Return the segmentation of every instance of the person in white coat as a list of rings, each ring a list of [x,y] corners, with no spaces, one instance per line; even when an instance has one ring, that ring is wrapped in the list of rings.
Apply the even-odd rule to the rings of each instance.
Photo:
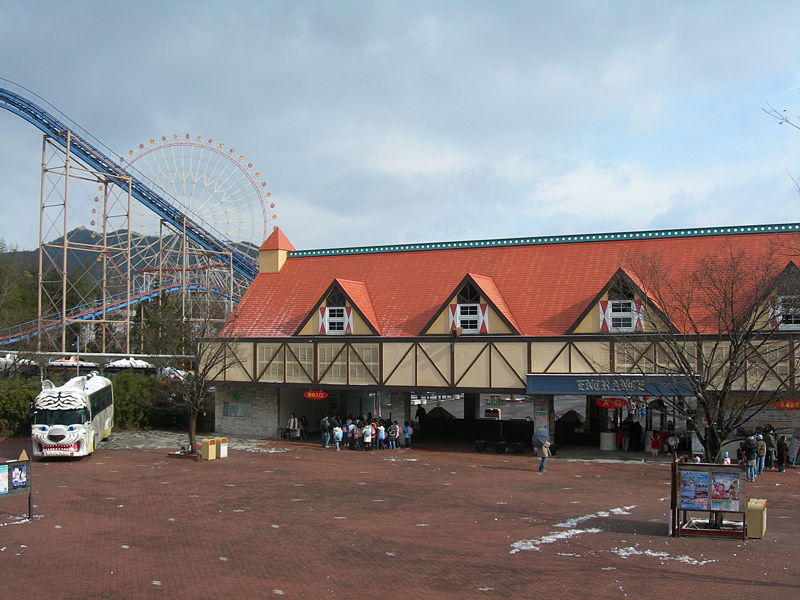
[[[538,455],[540,458],[540,463],[538,469],[539,472],[544,472],[546,469],[546,464],[548,460],[551,455],[550,448],[550,441],[545,441],[538,449]]]

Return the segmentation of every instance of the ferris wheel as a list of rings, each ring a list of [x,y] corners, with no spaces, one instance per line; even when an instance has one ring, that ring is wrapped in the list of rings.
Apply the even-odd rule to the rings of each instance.
[[[131,149],[121,164],[146,183],[194,222],[200,225],[218,239],[256,257],[257,249],[273,228],[276,218],[275,205],[260,172],[237,150],[213,139],[187,134],[156,137]],[[130,248],[130,264],[139,289],[152,289],[172,283],[199,284],[218,289],[238,288],[233,292],[238,297],[249,282],[237,281],[233,286],[219,280],[237,276],[226,272],[224,256],[209,257],[207,253],[192,245],[185,233],[167,224],[156,214],[138,203],[133,203],[129,210],[129,228],[134,234]]]
[[[168,194],[167,200],[191,218],[204,225],[214,234],[230,242],[260,245],[267,236],[276,217],[270,196],[260,172],[242,154],[220,142],[200,136],[192,137],[187,133],[183,135],[162,136],[158,139],[151,138],[147,144],[141,142],[136,149],[129,150],[124,166],[137,172]],[[137,209],[132,216],[132,227],[141,234],[156,234],[159,218],[153,212]]]

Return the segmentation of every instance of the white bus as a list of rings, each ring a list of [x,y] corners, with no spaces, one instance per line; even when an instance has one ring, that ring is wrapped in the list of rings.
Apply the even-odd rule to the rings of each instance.
[[[42,382],[42,392],[34,399],[32,433],[33,455],[38,457],[83,456],[91,454],[99,441],[109,438],[113,424],[114,409],[112,384],[110,380],[94,372],[89,375],[74,377],[61,387],[56,387],[49,379]]]

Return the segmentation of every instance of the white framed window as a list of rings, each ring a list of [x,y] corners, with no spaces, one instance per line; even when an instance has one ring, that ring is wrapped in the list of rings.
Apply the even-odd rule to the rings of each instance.
[[[611,316],[611,329],[614,331],[633,331],[636,320],[636,312],[633,300],[610,300]]]
[[[346,317],[344,307],[327,307],[327,333],[330,335],[341,335],[345,333]]]
[[[779,328],[786,330],[800,330],[800,296],[779,296],[777,304],[777,310],[779,317]]]
[[[480,320],[480,308],[478,304],[457,304],[457,311],[456,326],[461,328],[463,334],[475,334],[479,332]]]

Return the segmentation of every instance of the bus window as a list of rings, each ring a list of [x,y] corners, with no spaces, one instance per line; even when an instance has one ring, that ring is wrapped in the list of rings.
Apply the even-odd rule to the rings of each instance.
[[[62,425],[83,424],[89,421],[89,415],[87,409],[51,410],[47,410],[42,409],[34,411],[33,422],[36,425],[46,425],[50,426],[57,425]]]

